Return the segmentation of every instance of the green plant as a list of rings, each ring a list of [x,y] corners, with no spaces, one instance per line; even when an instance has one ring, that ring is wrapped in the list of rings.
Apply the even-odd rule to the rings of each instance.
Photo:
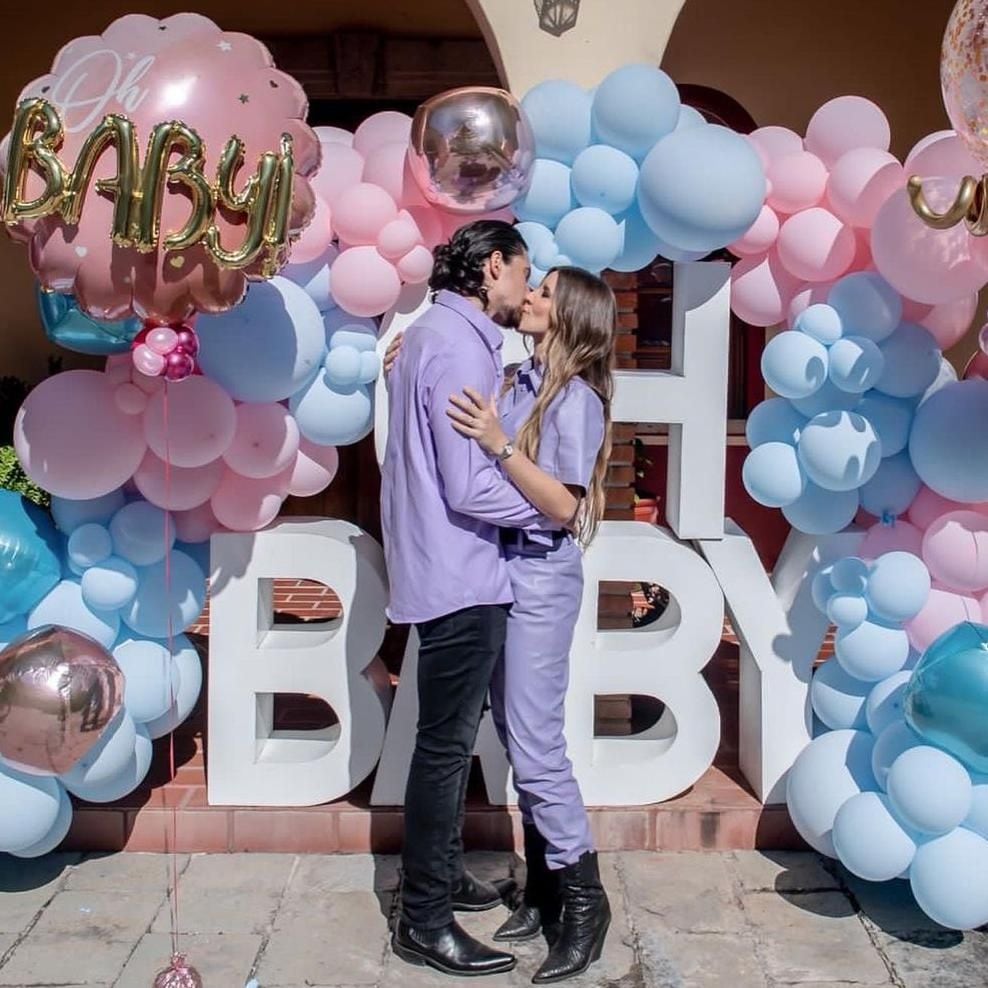
[[[32,482],[25,473],[17,457],[15,449],[11,446],[2,446],[0,450],[0,488],[12,491],[20,494],[42,507],[46,508],[50,507],[50,495]]]

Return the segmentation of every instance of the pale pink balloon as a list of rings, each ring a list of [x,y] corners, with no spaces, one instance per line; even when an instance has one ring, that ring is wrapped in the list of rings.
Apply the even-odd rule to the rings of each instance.
[[[742,258],[731,270],[731,308],[742,320],[754,326],[765,327],[778,324],[785,319],[790,303],[800,286],[800,281],[785,269],[773,248],[766,255]]]
[[[445,239],[451,239],[459,229],[473,222],[483,220],[497,220],[514,224],[515,218],[509,207],[504,209],[471,215],[451,213],[441,209],[437,211],[443,226]]]
[[[935,306],[925,304],[902,296],[902,303],[903,306],[902,317],[904,321],[916,323],[921,323],[924,318],[932,312]]]
[[[218,522],[230,530],[243,532],[260,530],[275,520],[287,494],[293,467],[274,477],[260,479],[248,478],[227,469],[210,502],[213,512]]]
[[[988,280],[988,258],[983,245],[979,245],[962,223],[947,230],[935,230],[926,225],[913,211],[906,189],[892,195],[880,209],[873,226],[871,243],[874,262],[880,274],[904,296],[932,305],[956,300],[979,290]],[[928,203],[937,211],[946,211],[958,189],[954,179],[933,178],[925,181],[923,187]]]
[[[934,521],[924,534],[922,558],[934,579],[947,586],[960,591],[981,591],[988,587],[988,516],[969,510],[960,510],[942,516]]]
[[[805,142],[806,148],[819,156],[828,167],[833,166],[844,154],[853,149],[865,147],[888,151],[891,135],[889,123],[883,111],[875,103],[862,97],[850,95],[836,98],[827,102],[815,112],[807,127]]]
[[[809,151],[797,151],[771,160],[765,173],[771,184],[771,191],[767,197],[767,204],[781,214],[792,214],[816,205],[823,199],[827,185],[828,173],[822,161]]]
[[[868,529],[856,554],[870,562],[887,552],[900,551],[909,552],[917,556],[921,556],[922,532],[911,523],[898,518],[893,525],[874,524]]]
[[[871,254],[870,229],[854,228],[855,238],[855,254],[847,273],[869,270],[874,270],[873,258]]]
[[[115,383],[130,382],[132,377],[133,363],[131,352],[109,355],[105,363],[104,374]]]
[[[411,284],[420,284],[426,282],[432,273],[434,264],[432,252],[423,245],[417,245],[396,263],[396,269],[403,282]]]
[[[186,467],[202,467],[223,455],[232,440],[236,426],[236,411],[232,399],[216,382],[204,376],[193,376],[179,386],[164,389],[151,397],[144,418],[144,432],[148,445],[159,458],[168,460],[172,465]]]
[[[755,149],[762,161],[763,166],[767,168],[772,161],[783,156],[803,150],[803,140],[798,134],[787,128],[779,126],[765,126],[757,129],[746,136]]]
[[[911,522],[922,530],[926,530],[940,517],[955,511],[966,509],[968,506],[948,499],[924,485],[919,492],[908,509],[908,515]]]
[[[324,146],[332,144],[341,144],[352,148],[354,136],[353,133],[342,128],[322,125],[313,128],[320,142]]]
[[[791,274],[803,281],[815,282],[834,281],[849,270],[857,252],[857,242],[852,228],[822,207],[813,207],[790,217],[784,221],[780,230],[777,247],[780,260]]]
[[[406,203],[410,191],[406,186],[406,163],[408,147],[408,140],[399,142],[384,144],[368,154],[366,160],[361,181],[382,187],[398,205]],[[413,180],[410,184],[418,192],[417,187]],[[413,200],[417,201],[422,194],[418,193]]]
[[[971,596],[954,592],[949,589],[934,583],[927,601],[920,613],[905,625],[910,642],[914,649],[922,653],[943,633],[958,624],[967,621],[982,622],[981,608],[978,600]]]
[[[340,240],[354,246],[375,244],[383,228],[399,215],[395,202],[386,191],[378,186],[363,182],[343,192],[338,198],[334,207],[334,221]]]
[[[333,481],[339,466],[339,455],[336,447],[319,446],[302,437],[291,477],[289,481],[288,493],[293,496],[302,497],[313,496],[323,491]]]
[[[290,264],[304,264],[315,260],[325,253],[332,244],[333,236],[331,211],[325,200],[316,194],[315,201],[315,210],[311,221],[291,248]]]
[[[964,380],[980,379],[984,380],[988,380],[988,356],[982,351],[978,349],[971,357],[964,368],[963,375]]]
[[[934,306],[917,321],[933,335],[941,349],[945,351],[957,344],[966,334],[971,327],[979,304],[979,295],[974,293],[954,300]]]
[[[968,151],[963,142],[954,130],[944,130],[929,135],[921,139],[910,152],[905,161],[904,170],[906,175],[962,177],[966,175],[979,176],[983,170]]]
[[[199,467],[190,468],[170,466],[149,449],[133,478],[136,487],[146,500],[163,509],[171,511],[184,511],[198,506],[209,500],[219,485],[224,472],[223,460],[218,459]]]
[[[414,247],[422,242],[422,236],[413,218],[406,210],[402,210],[397,218],[388,223],[381,231],[377,243],[377,247],[382,256],[394,262],[408,254]]]
[[[445,241],[446,238],[441,219],[438,212],[434,207],[427,205],[422,206],[416,205],[407,206],[407,210],[414,220],[421,233],[424,245],[431,250]]]
[[[820,283],[807,283],[802,285],[790,301],[788,309],[788,324],[791,328],[800,314],[811,305],[818,304],[827,304],[830,291],[833,286],[833,282],[824,282]]]
[[[30,479],[43,489],[56,496],[72,499],[91,499],[107,494],[124,484],[136,470],[147,449],[140,417],[126,414],[118,408],[115,398],[116,384],[100,371],[74,370],[48,377],[32,390],[17,413],[14,428],[14,442],[19,460]]]
[[[827,188],[827,203],[833,213],[846,223],[859,228],[870,228],[881,205],[897,190],[905,186],[905,174],[902,166],[892,154],[876,148],[863,147],[850,150],[836,162],[829,176]]]
[[[300,435],[298,425],[289,411],[279,403],[245,403],[236,407],[237,426],[233,439],[223,456],[228,467],[235,472],[254,479],[268,478],[282,472],[294,462],[298,452]]]
[[[114,399],[119,410],[129,415],[141,415],[146,408],[148,398],[145,392],[129,381],[127,381],[118,385],[114,392]]]
[[[780,224],[778,216],[771,207],[764,204],[756,220],[744,235],[733,243],[727,248],[738,257],[762,254],[774,245],[778,237]]]
[[[189,510],[173,512],[172,517],[175,527],[176,536],[178,540],[186,543],[193,544],[205,541],[217,532],[223,531],[224,527],[217,520],[208,501],[203,504]]]
[[[165,357],[151,349],[147,344],[143,343],[136,346],[132,352],[133,365],[140,374],[149,377],[159,377],[165,369],[166,362]]]
[[[353,145],[365,158],[383,146],[395,143],[401,143],[407,148],[410,140],[412,121],[411,116],[395,111],[383,111],[372,115],[362,122],[354,134]]]
[[[175,347],[178,341],[178,336],[174,329],[168,326],[159,326],[151,329],[147,334],[146,345],[157,354],[167,356]]]
[[[313,190],[332,210],[338,197],[343,193],[361,182],[365,163],[362,155],[351,147],[341,143],[322,144],[322,162],[319,170],[310,180]]]
[[[363,317],[377,316],[387,311],[396,303],[401,291],[401,280],[393,264],[381,256],[375,247],[359,246],[349,248],[341,253],[332,270],[333,295],[338,305],[350,314]]]

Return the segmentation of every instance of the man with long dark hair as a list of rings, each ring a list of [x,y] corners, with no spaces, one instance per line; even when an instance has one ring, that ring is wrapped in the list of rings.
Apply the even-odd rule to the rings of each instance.
[[[486,396],[499,393],[503,380],[501,327],[517,327],[531,269],[523,239],[510,224],[480,220],[461,228],[447,244],[438,248],[430,284],[435,304],[407,330],[400,364],[389,374],[389,432],[382,479],[382,520],[391,587],[389,616],[393,622],[415,624],[420,639],[418,689],[420,709],[417,734],[405,798],[402,910],[393,938],[394,953],[406,960],[460,976],[503,972],[515,967],[515,957],[477,942],[456,923],[452,911],[489,909],[501,903],[498,888],[475,878],[463,869],[461,832],[464,800],[474,744],[494,666],[504,644],[507,613],[513,598],[497,528],[539,528],[546,521],[500,472],[495,459],[455,431],[446,412],[450,397],[469,387]],[[510,444],[500,455],[511,455]]]

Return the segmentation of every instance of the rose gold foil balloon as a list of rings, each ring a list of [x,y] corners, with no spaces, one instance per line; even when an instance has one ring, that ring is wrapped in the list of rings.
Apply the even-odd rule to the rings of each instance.
[[[122,672],[108,651],[88,636],[58,626],[45,626],[15,640],[0,652],[0,757],[15,767],[32,774],[57,775],[65,773],[98,742],[104,729],[117,714],[123,704],[124,680]]]
[[[945,108],[953,126],[969,150],[982,165],[988,166],[988,0],[958,0],[951,15],[943,39],[941,57],[941,82]]]
[[[153,983],[153,988],[203,988],[203,981],[197,970],[188,964],[184,955],[176,954],[172,958],[168,968],[157,974]]]
[[[434,205],[455,213],[478,214],[506,207],[528,188],[535,159],[535,144],[532,129],[518,101],[504,90],[484,87],[465,87],[441,93],[420,106],[413,121],[408,159],[413,177],[427,200]]]

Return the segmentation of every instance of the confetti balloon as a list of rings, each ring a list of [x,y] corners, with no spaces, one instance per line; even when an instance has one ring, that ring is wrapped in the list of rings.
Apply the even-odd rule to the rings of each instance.
[[[953,10],[944,35],[941,56],[941,82],[945,107],[952,124],[968,149],[980,163],[988,166],[988,56],[986,29],[988,22],[988,0],[958,0]]]
[[[188,963],[184,955],[175,954],[168,967],[157,974],[153,983],[153,988],[203,988],[203,981],[197,970]]]

